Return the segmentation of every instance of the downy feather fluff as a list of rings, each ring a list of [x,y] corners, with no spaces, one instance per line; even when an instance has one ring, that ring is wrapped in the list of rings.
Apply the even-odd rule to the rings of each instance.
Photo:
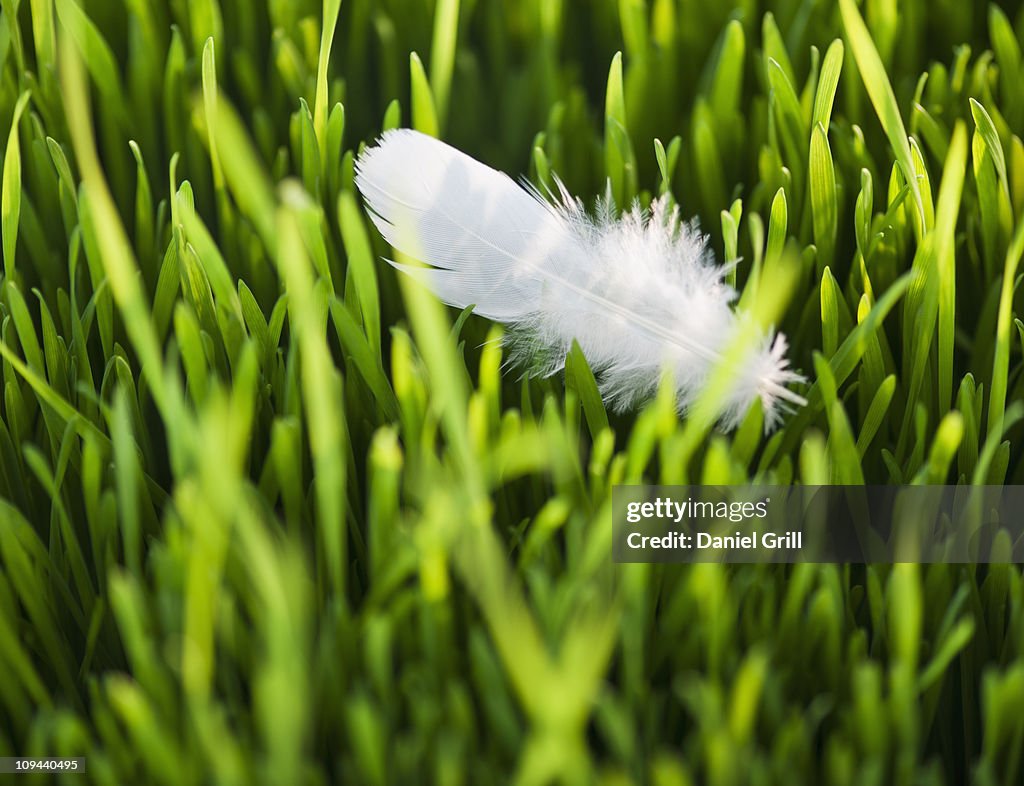
[[[737,293],[722,280],[726,269],[716,265],[697,227],[679,222],[678,210],[661,198],[646,213],[637,206],[617,219],[607,201],[592,219],[559,182],[560,203],[555,204],[446,144],[415,131],[403,129],[386,132],[356,163],[356,181],[378,230],[393,247],[431,267],[390,263],[429,287],[443,302],[462,308],[473,304],[477,314],[508,325],[510,356],[538,375],[558,372],[575,338],[595,373],[603,396],[611,408],[623,410],[653,395],[666,368],[672,373],[681,412],[694,403],[742,318],[729,307]],[[736,426],[756,397],[761,399],[767,429],[776,423],[784,403],[803,404],[803,399],[785,386],[802,378],[789,369],[783,335],[765,335],[738,368],[722,407],[721,423],[728,428]]]

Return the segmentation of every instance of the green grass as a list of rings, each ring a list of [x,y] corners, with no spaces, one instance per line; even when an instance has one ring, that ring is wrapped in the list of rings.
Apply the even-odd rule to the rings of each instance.
[[[1016,566],[613,566],[610,489],[617,483],[1023,483],[1024,314],[1017,290],[1024,239],[1024,11],[946,0],[737,3],[733,8],[687,0],[323,0],[164,0],[0,1],[0,129],[8,129],[0,187],[3,270],[0,294],[0,756],[86,756],[88,772],[65,783],[659,784],[1017,784],[1024,775],[1024,580]],[[574,348],[563,376],[535,381],[504,372],[497,325],[446,309],[407,278],[397,278],[353,188],[353,157],[382,130],[401,124],[439,135],[488,163],[545,185],[554,173],[588,201],[608,187],[620,205],[667,193],[700,222],[756,319],[785,330],[810,403],[765,437],[758,408],[730,435],[715,430],[720,377],[688,416],[679,418],[668,387],[638,413],[606,413],[586,358]]]

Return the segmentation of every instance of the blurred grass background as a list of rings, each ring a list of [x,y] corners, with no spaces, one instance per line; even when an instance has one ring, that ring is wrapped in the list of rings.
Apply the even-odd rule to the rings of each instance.
[[[1024,586],[1016,566],[612,566],[609,489],[616,483],[1021,483],[1022,347],[1018,266],[1024,246],[1024,106],[1021,7],[940,0],[784,0],[719,4],[682,0],[267,0],[0,0],[0,127],[8,129],[2,166],[0,322],[0,756],[86,756],[89,773],[66,783],[369,784],[1019,784],[1024,743]],[[379,260],[389,253],[367,223],[353,185],[352,156],[383,129],[401,124],[440,136],[486,162],[544,185],[554,172],[586,200],[610,188],[620,206],[666,192],[700,221],[750,309],[789,334],[810,404],[765,438],[756,407],[733,435],[715,432],[713,400],[680,419],[667,392],[628,418],[607,415],[584,357],[570,354],[563,379],[525,380],[501,372],[500,329],[471,315],[450,313]]]

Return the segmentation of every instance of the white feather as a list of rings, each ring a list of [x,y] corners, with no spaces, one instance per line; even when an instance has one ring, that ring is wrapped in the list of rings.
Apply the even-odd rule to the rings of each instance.
[[[558,182],[562,203],[556,205],[444,143],[412,130],[390,130],[356,162],[356,181],[378,230],[393,247],[431,266],[422,268],[391,262],[398,269],[424,283],[444,302],[462,308],[474,304],[476,313],[510,326],[511,356],[548,375],[560,370],[575,338],[596,374],[604,397],[611,407],[622,410],[653,395],[666,368],[672,372],[681,411],[693,404],[740,322],[730,306],[736,292],[723,281],[724,269],[715,265],[704,238],[692,226],[679,223],[678,211],[663,200],[656,201],[647,215],[637,207],[615,220],[608,209],[592,220]],[[721,403],[723,425],[734,428],[756,397],[762,401],[767,427],[776,424],[783,401],[802,406],[804,400],[785,386],[802,378],[788,368],[785,339],[781,334],[765,336],[737,371],[726,400]]]

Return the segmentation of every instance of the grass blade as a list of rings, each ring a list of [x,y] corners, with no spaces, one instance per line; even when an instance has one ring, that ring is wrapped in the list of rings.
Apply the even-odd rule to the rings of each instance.
[[[850,0],[839,0],[840,11],[851,49],[863,82],[883,128],[896,155],[896,159],[911,190],[916,208],[915,226],[919,238],[923,231],[925,215],[920,187],[916,178],[908,138],[894,93],[882,61],[854,1]]]

